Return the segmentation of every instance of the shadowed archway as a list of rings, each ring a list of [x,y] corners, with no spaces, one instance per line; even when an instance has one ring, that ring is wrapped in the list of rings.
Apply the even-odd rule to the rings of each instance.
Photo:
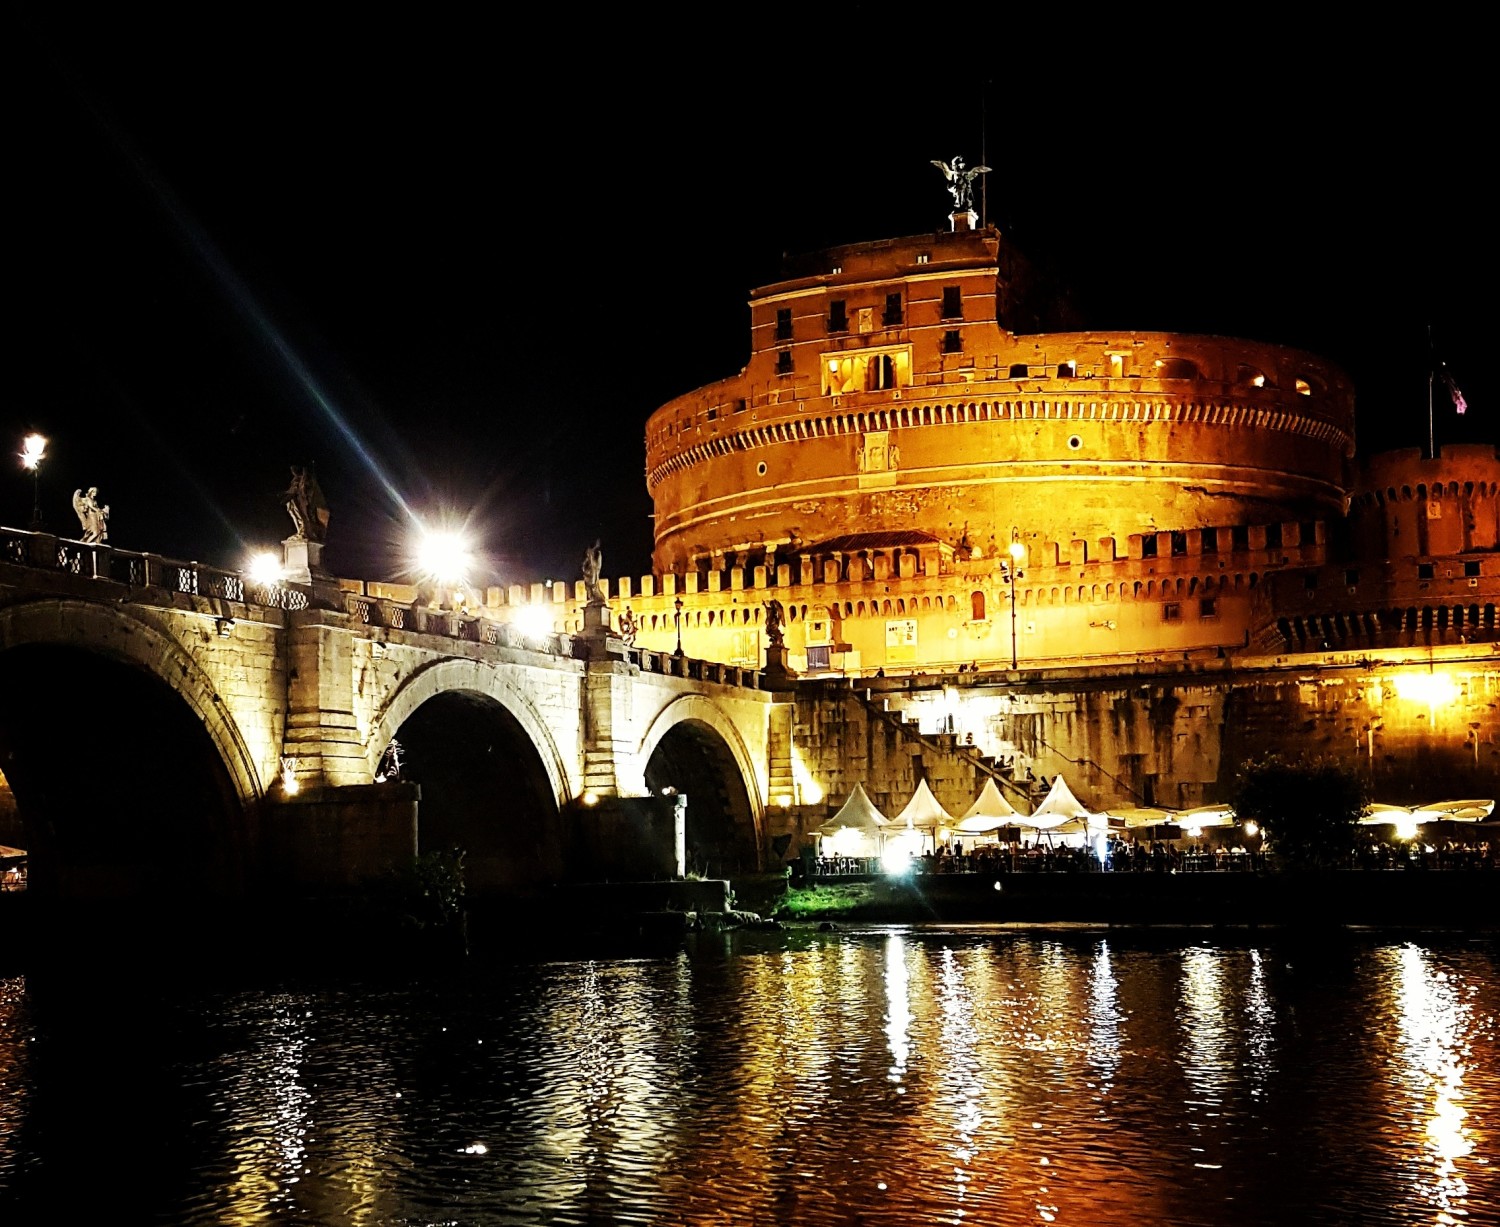
[[[685,719],[673,725],[663,733],[647,760],[644,774],[647,788],[656,795],[671,790],[687,797],[686,826],[687,870],[708,877],[724,877],[758,870],[759,842],[753,808],[734,754],[718,731],[702,720]]]
[[[29,856],[29,893],[35,897],[160,908],[176,901],[226,899],[244,894],[250,850],[243,807],[219,750],[196,712],[163,680],[142,667],[72,647],[29,643],[0,653],[0,767],[14,794],[17,818]]]
[[[446,691],[426,699],[405,719],[395,734],[403,752],[402,778],[419,784],[418,839],[422,853],[458,846],[464,851],[467,884],[474,893],[523,893],[555,882],[563,870],[563,848],[558,807],[543,759],[519,721],[497,700],[471,691]]]

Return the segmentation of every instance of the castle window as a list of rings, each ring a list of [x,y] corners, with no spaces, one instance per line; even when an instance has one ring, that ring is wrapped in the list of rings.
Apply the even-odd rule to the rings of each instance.
[[[1206,597],[1199,600],[1199,615],[1200,619],[1212,619],[1217,618],[1218,614],[1217,603],[1217,598]]]
[[[1311,396],[1313,391],[1311,383],[1307,380],[1302,378],[1295,379],[1294,387],[1297,394],[1305,396]]]
[[[1142,535],[1142,558],[1154,558],[1158,556],[1158,541],[1155,533],[1150,533]]]
[[[971,593],[971,621],[985,621],[985,596],[983,592],[977,590]]]
[[[961,287],[955,286],[943,287],[942,298],[942,319],[963,319]]]
[[[1009,365],[1009,373],[1008,377],[1012,379],[1024,379],[1028,377],[1028,366],[1024,363],[1018,363]]]
[[[1174,531],[1171,534],[1170,547],[1172,557],[1187,555],[1187,537],[1186,532]]]
[[[1480,561],[1465,561],[1463,564],[1465,577],[1470,578],[1480,577]]]
[[[1190,360],[1178,358],[1158,359],[1156,363],[1157,377],[1164,380],[1179,380],[1196,379],[1199,373],[1196,364]]]
[[[1231,550],[1237,552],[1249,550],[1249,533],[1248,526],[1237,525],[1231,527]]]
[[[1076,362],[1072,361],[1058,363],[1057,372],[1058,378],[1072,378],[1076,376]]]
[[[960,330],[948,330],[943,333],[942,346],[942,352],[948,354],[961,353],[963,349]]]
[[[783,349],[777,352],[776,373],[781,376],[790,375],[793,370],[792,354],[790,350]]]
[[[1318,575],[1314,572],[1309,572],[1304,575],[1304,587],[1306,591],[1313,591],[1317,589],[1318,585]]]
[[[886,295],[885,309],[882,318],[882,322],[885,327],[900,326],[903,322],[903,311],[902,296],[899,292]]]
[[[717,419],[718,413],[717,407],[709,407],[706,412],[706,419],[709,421],[713,421]]]
[[[1429,563],[1418,564],[1418,576],[1419,580],[1430,580],[1434,578],[1434,564]]]
[[[1177,602],[1168,602],[1163,605],[1163,621],[1170,623],[1176,623],[1181,621],[1181,605]]]
[[[930,260],[930,253],[919,253],[916,258],[916,263],[920,265],[928,264]]]
[[[899,347],[888,350],[872,350],[850,351],[827,355],[822,361],[823,395],[831,395],[881,390],[907,386],[910,382],[910,347]]]
[[[1304,546],[1311,546],[1316,544],[1316,522],[1302,522],[1299,527],[1299,531],[1300,543]]]
[[[736,401],[734,411],[736,414],[745,412],[747,408],[747,400],[744,398],[740,398]]]
[[[831,333],[844,332],[848,331],[848,321],[845,300],[830,300],[829,305],[829,312],[827,320],[827,330]]]
[[[775,340],[780,341],[788,341],[792,339],[792,312],[790,308],[779,308],[776,313],[776,319]]]
[[[1248,365],[1241,365],[1237,373],[1236,382],[1243,385],[1259,388],[1266,386],[1266,377],[1260,370]]]
[[[1278,549],[1282,547],[1283,541],[1282,526],[1278,523],[1266,525],[1266,549]]]
[[[1217,530],[1213,528],[1206,528],[1201,531],[1201,551],[1206,554],[1217,553]]]
[[[1358,585],[1360,577],[1360,572],[1356,569],[1349,569],[1345,571],[1344,577],[1346,586],[1350,588],[1354,588]]]

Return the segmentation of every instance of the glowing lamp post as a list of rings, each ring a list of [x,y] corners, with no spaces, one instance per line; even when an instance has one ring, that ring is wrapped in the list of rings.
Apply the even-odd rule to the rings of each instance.
[[[26,436],[23,441],[23,449],[20,455],[23,468],[33,472],[34,484],[34,498],[32,518],[30,525],[31,531],[42,531],[43,525],[40,503],[39,484],[41,462],[44,458],[48,440],[37,432]]]
[[[679,658],[684,655],[681,630],[683,602],[680,596],[674,600],[674,620],[676,632],[676,646],[674,655]]]
[[[1025,554],[1025,548],[1019,539],[1018,529],[1013,528],[1009,550],[1010,560],[1004,564],[1004,574],[1009,590],[1012,655],[1011,670],[1018,669],[1016,589],[1016,579],[1024,577],[1019,568]]]
[[[415,569],[420,576],[436,585],[439,589],[448,591],[465,586],[473,563],[473,545],[466,535],[458,531],[424,530],[417,544],[415,555]]]

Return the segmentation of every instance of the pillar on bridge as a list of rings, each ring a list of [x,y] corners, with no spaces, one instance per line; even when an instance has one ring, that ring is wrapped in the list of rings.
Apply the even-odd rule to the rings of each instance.
[[[370,770],[353,711],[353,641],[342,614],[317,609],[288,613],[288,707],[283,756],[296,759],[298,784],[316,787],[370,784]]]

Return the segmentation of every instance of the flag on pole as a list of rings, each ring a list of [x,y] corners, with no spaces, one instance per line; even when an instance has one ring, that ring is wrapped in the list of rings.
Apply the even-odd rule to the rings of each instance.
[[[1468,406],[1466,400],[1447,367],[1445,363],[1439,362],[1440,377],[1452,400],[1456,413],[1460,415],[1465,414]]]

